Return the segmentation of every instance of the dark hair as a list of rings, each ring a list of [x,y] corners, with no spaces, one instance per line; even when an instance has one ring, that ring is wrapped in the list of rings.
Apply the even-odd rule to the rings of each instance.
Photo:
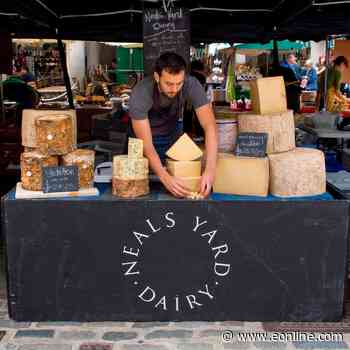
[[[333,61],[334,65],[341,66],[339,65],[344,64],[347,68],[349,67],[349,63],[347,58],[344,56],[339,56]]]
[[[175,53],[171,52],[166,52],[161,55],[157,60],[155,64],[155,67],[154,71],[161,75],[162,71],[164,70],[171,74],[177,74],[181,72],[182,71],[186,71],[186,63],[184,59],[179,55]]]
[[[296,57],[296,54],[292,52],[291,52],[287,54],[287,58],[291,57],[292,56]]]
[[[204,69],[204,65],[202,61],[198,60],[195,60],[191,62],[191,71],[195,70],[199,71],[203,71]]]

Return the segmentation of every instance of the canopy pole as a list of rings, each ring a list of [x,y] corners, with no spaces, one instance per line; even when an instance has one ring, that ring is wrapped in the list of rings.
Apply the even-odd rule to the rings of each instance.
[[[56,29],[57,40],[59,53],[60,53],[60,59],[62,67],[64,78],[68,99],[70,109],[76,109],[74,108],[73,95],[70,80],[68,72],[66,59],[66,55],[61,37],[58,31],[58,29]]]
[[[276,39],[273,39],[273,48],[272,52],[273,56],[273,67],[276,69],[279,65],[279,56],[278,47],[278,43]]]

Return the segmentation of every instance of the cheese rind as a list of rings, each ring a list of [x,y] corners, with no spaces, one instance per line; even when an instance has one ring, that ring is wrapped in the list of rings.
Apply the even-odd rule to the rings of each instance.
[[[42,191],[42,168],[49,166],[58,166],[58,157],[54,156],[46,156],[36,151],[32,152],[25,152],[21,154],[21,161],[20,159],[21,166],[21,180],[23,189],[34,191]]]
[[[219,153],[218,158],[215,179],[213,187],[213,191],[218,193],[239,195],[268,196],[269,176],[269,163],[268,158],[253,158],[237,157],[231,154],[225,153]]]
[[[139,159],[143,158],[143,140],[141,139],[133,138],[129,138],[128,143],[128,157],[130,158]]]
[[[35,122],[36,126],[36,130],[37,144],[38,150],[44,154],[51,155],[63,155],[73,151],[76,146],[73,142],[73,126],[71,117],[63,114],[64,115],[49,115],[37,118]]]
[[[119,155],[113,157],[113,177],[118,178],[124,180],[141,180],[147,178],[149,173],[148,159],[146,158],[136,159],[130,158],[126,155]]]
[[[73,127],[72,142],[75,146],[77,143],[77,119],[75,110],[57,110],[35,109],[24,109],[22,113],[22,127],[21,125],[22,144],[23,146],[33,148],[37,148],[37,141],[35,121],[40,117],[51,115],[56,115],[61,114],[67,115],[71,118]]]
[[[149,180],[147,179],[135,180],[124,180],[116,178],[112,178],[112,191],[113,195],[124,198],[133,198],[145,195],[149,193]]]
[[[202,152],[201,150],[192,140],[185,132],[169,149],[166,153],[166,155],[170,158],[174,160],[181,161],[188,161],[195,160],[201,157],[202,156]]]
[[[291,110],[282,113],[261,115],[253,114],[239,115],[239,132],[249,132],[266,133],[268,134],[267,147],[267,153],[269,154],[289,151],[295,149],[295,129],[293,113]]]
[[[271,194],[281,197],[310,196],[323,194],[326,190],[326,179],[325,160],[323,152],[319,150],[306,148],[296,148],[295,150],[283,153],[269,155],[270,165],[270,190]]]
[[[251,81],[251,90],[252,108],[254,113],[258,114],[281,113],[287,111],[286,91],[283,76],[277,77],[261,78]]]
[[[94,177],[94,169],[95,151],[91,150],[83,149],[78,149],[62,157],[63,165],[66,166],[78,166],[79,172],[79,188],[86,188],[93,187]]]
[[[177,177],[196,177],[201,176],[201,162],[200,160],[190,161],[175,161],[167,158],[166,162],[166,166],[168,171],[170,175]]]

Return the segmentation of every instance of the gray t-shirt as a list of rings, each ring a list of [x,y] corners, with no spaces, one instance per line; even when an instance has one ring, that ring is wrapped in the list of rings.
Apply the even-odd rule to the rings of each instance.
[[[195,109],[200,107],[209,103],[204,89],[197,79],[190,76],[186,76],[183,87],[176,97],[170,98],[159,92],[158,86],[155,83],[153,77],[147,77],[138,83],[134,88],[132,92],[129,104],[130,107],[129,112],[131,118],[137,120],[149,119],[153,136],[164,135],[168,135],[174,132],[176,128],[176,123],[183,114],[183,109],[185,101],[190,101]]]

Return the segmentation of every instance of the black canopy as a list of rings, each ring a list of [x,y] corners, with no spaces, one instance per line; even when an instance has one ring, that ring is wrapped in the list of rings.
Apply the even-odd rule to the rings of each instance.
[[[204,42],[265,42],[271,39],[310,40],[321,40],[330,34],[345,34],[350,33],[350,1],[304,0],[225,1],[221,0],[212,1],[206,0],[174,0],[173,5],[189,8],[191,16],[191,37],[193,43]],[[17,37],[55,37],[55,31],[58,27],[63,39],[142,42],[142,9],[152,7],[162,7],[169,4],[169,0],[92,1],[66,0],[2,0],[0,6],[0,31],[10,31]]]

